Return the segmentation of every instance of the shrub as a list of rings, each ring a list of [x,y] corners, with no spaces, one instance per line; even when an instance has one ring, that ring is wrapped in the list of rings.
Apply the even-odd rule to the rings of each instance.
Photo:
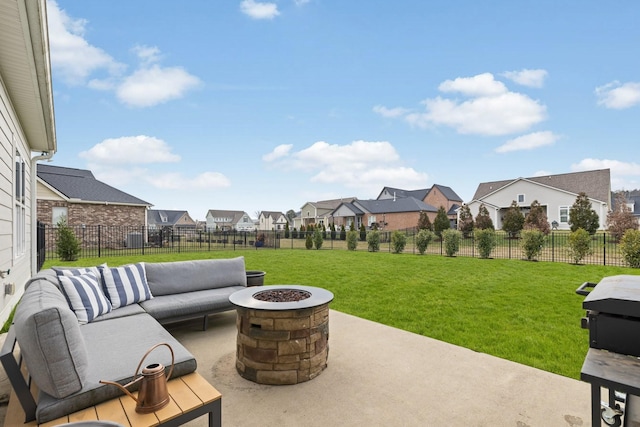
[[[623,258],[628,265],[633,268],[640,268],[640,230],[627,230],[624,234],[621,240],[620,245],[621,250]]]
[[[495,231],[490,228],[485,229],[481,229],[474,232],[475,241],[479,254],[480,258],[489,258],[493,249],[494,249],[497,244]]]
[[[484,204],[480,205],[478,214],[475,219],[475,229],[493,229],[495,228],[492,220],[487,209]]]
[[[331,240],[335,240],[336,238],[336,231],[335,224],[332,223],[330,227],[330,234]]]
[[[536,229],[542,232],[547,236],[550,232],[550,225],[544,208],[540,204],[536,199],[531,204],[529,213],[526,217],[524,223],[524,228],[529,229]]]
[[[359,232],[359,236],[361,241],[366,241],[366,229],[364,224],[361,224]]]
[[[638,229],[638,221],[627,204],[626,198],[623,192],[618,192],[615,197],[613,211],[608,214],[607,221],[608,230],[616,241],[620,241],[627,229]]]
[[[306,229],[304,225],[301,225],[300,228],[299,238],[301,239],[305,239],[306,235]]]
[[[355,251],[357,247],[358,243],[358,232],[354,231],[349,231],[346,238],[347,244],[347,249],[353,251]]]
[[[67,224],[66,218],[61,218],[57,225],[57,253],[61,261],[77,261],[80,250],[80,243],[72,229]]]
[[[420,254],[423,255],[426,251],[427,247],[434,237],[434,233],[428,229],[421,229],[416,236],[416,246]]]
[[[324,238],[323,237],[323,233],[320,229],[319,227],[316,227],[313,233],[312,237],[315,248],[318,250],[322,247]]]
[[[541,231],[535,230],[525,230],[521,232],[522,238],[521,246],[522,248],[523,254],[527,260],[533,260],[539,256],[542,251],[544,245],[545,239],[545,235]]]
[[[442,237],[442,232],[445,230],[450,229],[450,222],[445,209],[442,205],[437,212],[437,214],[433,224],[434,232],[438,237]]]
[[[372,252],[376,252],[379,251],[380,245],[380,232],[376,230],[373,230],[368,233],[367,237],[368,251]]]
[[[510,237],[515,237],[523,228],[525,218],[521,211],[516,201],[514,200],[504,215],[502,223],[502,229],[509,233]]]
[[[462,232],[464,237],[467,238],[473,231],[474,227],[474,223],[472,214],[468,205],[464,204],[460,210],[459,216],[458,229]]]
[[[298,232],[296,228],[294,227],[291,234],[291,237],[294,239],[298,238]]]
[[[307,234],[305,240],[305,248],[309,250],[313,248],[313,240],[311,234]]]
[[[424,229],[428,230],[432,230],[432,225],[427,213],[421,210],[417,226],[419,230],[423,230]]]
[[[457,230],[451,229],[447,229],[442,232],[442,236],[444,243],[445,252],[447,256],[451,257],[455,255],[459,251],[462,234]]]
[[[284,237],[288,239],[290,236],[290,231],[289,224],[287,223],[285,224]]]
[[[573,259],[575,264],[577,264],[586,256],[592,254],[591,243],[591,235],[585,230],[580,228],[575,231],[571,232],[569,236],[569,254]]]
[[[343,225],[341,225],[340,232],[340,240],[345,240],[346,238],[346,233],[345,226]]]
[[[406,234],[397,230],[392,233],[391,239],[391,243],[393,248],[393,252],[397,254],[402,253],[405,247],[407,242],[407,238]]]
[[[569,223],[572,232],[577,230],[579,228],[583,228],[591,235],[595,234],[595,233],[599,227],[599,217],[596,212],[592,209],[592,205],[587,195],[582,192],[577,196],[576,200],[569,211]]]

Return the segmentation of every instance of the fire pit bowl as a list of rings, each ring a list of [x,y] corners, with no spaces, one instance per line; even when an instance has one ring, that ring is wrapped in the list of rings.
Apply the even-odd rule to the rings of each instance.
[[[328,336],[329,304],[333,299],[333,294],[325,289],[298,285],[270,285],[257,288],[249,288],[233,293],[229,298],[230,302],[237,307],[237,346],[236,369],[243,378],[262,384],[282,385],[295,384],[313,379],[326,368],[328,355]]]

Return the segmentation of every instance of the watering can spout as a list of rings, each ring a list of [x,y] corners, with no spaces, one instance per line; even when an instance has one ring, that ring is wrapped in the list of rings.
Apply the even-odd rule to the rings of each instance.
[[[98,381],[103,384],[113,385],[117,387],[126,394],[133,399],[138,403],[139,400],[128,390],[128,387],[130,387],[139,382],[143,380],[144,378],[145,377],[141,376],[132,381],[125,385],[120,385],[122,384],[112,381],[102,380]]]

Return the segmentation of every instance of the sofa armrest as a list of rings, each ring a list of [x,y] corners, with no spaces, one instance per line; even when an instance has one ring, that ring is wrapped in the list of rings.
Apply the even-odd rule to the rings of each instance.
[[[12,325],[9,330],[5,341],[0,352],[0,360],[15,393],[25,413],[25,423],[35,420],[36,408],[36,403],[30,391],[29,384],[20,368],[22,361],[22,356],[16,358],[15,349],[17,341],[14,327]]]

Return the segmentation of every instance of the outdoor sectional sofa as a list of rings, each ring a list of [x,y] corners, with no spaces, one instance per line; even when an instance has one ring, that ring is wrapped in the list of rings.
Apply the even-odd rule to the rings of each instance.
[[[169,343],[174,353],[173,378],[196,371],[197,364],[194,356],[164,329],[163,324],[201,316],[206,320],[209,314],[233,309],[228,296],[247,285],[244,257],[231,259],[182,261],[161,263],[141,263],[112,268],[105,265],[87,268],[54,268],[41,271],[26,284],[25,292],[15,312],[14,321],[0,356],[4,367],[29,422],[34,419],[43,423],[121,395],[122,391],[112,385],[101,384],[99,380],[110,380],[125,384],[132,380],[136,367],[148,349],[159,343]],[[171,352],[163,345],[148,356],[150,361],[169,367],[172,361]],[[18,353],[22,356],[31,379],[40,391],[35,401],[29,391],[29,386],[20,371]],[[17,341],[19,352],[14,348]]]

